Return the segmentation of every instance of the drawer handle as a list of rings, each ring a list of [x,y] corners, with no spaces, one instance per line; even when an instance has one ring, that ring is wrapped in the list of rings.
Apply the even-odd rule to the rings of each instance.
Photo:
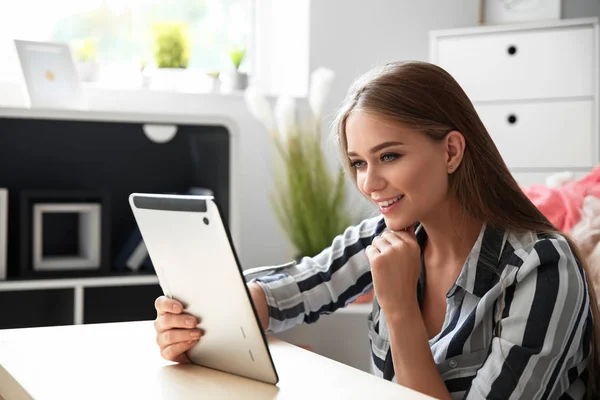
[[[509,124],[516,124],[517,120],[517,116],[513,114],[512,114],[508,116],[507,120]]]
[[[517,53],[517,49],[516,46],[512,45],[508,47],[507,51],[509,55],[513,56]]]

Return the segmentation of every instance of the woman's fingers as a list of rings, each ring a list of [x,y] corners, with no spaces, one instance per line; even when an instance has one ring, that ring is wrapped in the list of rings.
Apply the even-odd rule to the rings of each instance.
[[[158,345],[162,348],[168,347],[174,344],[179,343],[198,340],[202,337],[203,333],[201,329],[172,329],[167,331],[163,332],[157,334],[156,340]]]
[[[157,311],[157,314],[162,315],[168,313],[180,314],[183,310],[183,305],[178,301],[165,296],[161,296],[156,299],[155,303],[155,307]]]
[[[161,355],[164,358],[171,361],[183,363],[190,362],[184,353],[197,343],[203,335],[203,331],[196,328],[200,321],[195,317],[183,312],[183,304],[178,301],[165,296],[161,296],[155,300],[155,306],[157,313],[157,317],[154,322],[155,329],[157,333],[156,337],[156,341],[159,346]]]
[[[408,231],[385,231],[381,236],[382,239],[384,239],[393,246],[407,245],[412,246],[418,246],[418,242],[417,242],[415,234]]]
[[[378,249],[374,246],[372,245],[368,245],[365,250],[365,254],[367,258],[370,263],[373,263],[375,259],[377,259],[380,254],[381,254]]]
[[[180,363],[188,363],[190,362],[188,358],[185,353],[188,350],[197,343],[197,339],[188,341],[176,343],[166,347],[161,347],[161,356],[166,359],[172,361]]]
[[[382,233],[381,238],[388,242],[390,246],[391,245],[394,246],[401,245],[403,241],[403,239],[394,232],[388,231],[386,231]]]
[[[164,314],[158,316],[154,324],[157,332],[162,332],[167,331],[174,328],[185,328],[190,329],[196,327],[199,323],[198,319],[188,314]]]
[[[381,253],[383,253],[391,247],[391,246],[390,242],[383,237],[378,237],[374,238],[371,245],[375,248]]]

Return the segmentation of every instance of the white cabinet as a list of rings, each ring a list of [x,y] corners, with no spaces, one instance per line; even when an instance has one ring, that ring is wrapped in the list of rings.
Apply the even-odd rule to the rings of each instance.
[[[460,82],[472,101],[485,101],[592,96],[594,91],[593,85],[594,45],[595,32],[592,24],[581,27],[516,31],[504,33],[486,33],[441,37],[437,44],[437,63],[442,66]]]
[[[546,177],[555,172],[570,170],[581,175],[595,167],[599,161],[600,146],[598,121],[599,41],[599,24],[597,18],[578,19],[434,31],[430,32],[430,61],[442,67],[452,75],[466,92],[508,166],[521,185],[544,183]]]
[[[590,100],[551,102],[482,104],[475,107],[505,161],[511,168],[522,169],[551,168],[562,165],[579,168],[592,168],[596,162],[593,139],[593,112],[594,102]]]

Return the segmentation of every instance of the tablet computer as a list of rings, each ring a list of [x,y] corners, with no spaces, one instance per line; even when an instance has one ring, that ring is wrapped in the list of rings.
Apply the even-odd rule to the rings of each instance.
[[[220,212],[212,196],[133,193],[129,196],[130,205],[164,294],[183,303],[185,312],[200,318],[199,328],[204,330],[205,334],[198,343],[186,352],[190,361],[199,365],[272,384],[278,383],[278,377],[259,318],[253,303],[227,226],[223,223]]]

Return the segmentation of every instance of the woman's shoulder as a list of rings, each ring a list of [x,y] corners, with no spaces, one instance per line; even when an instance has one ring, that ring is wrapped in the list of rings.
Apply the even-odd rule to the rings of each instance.
[[[360,237],[373,236],[380,234],[385,230],[386,226],[385,221],[382,215],[379,214],[375,215],[368,216],[356,223],[346,228],[345,233],[346,236],[351,235],[349,236],[359,235]]]
[[[507,240],[514,249],[514,253],[521,262],[519,275],[523,276],[533,270],[541,267],[559,269],[565,267],[572,269],[571,267],[578,267],[578,261],[567,237],[560,233],[534,232],[529,231],[516,233],[510,232],[508,236]]]

